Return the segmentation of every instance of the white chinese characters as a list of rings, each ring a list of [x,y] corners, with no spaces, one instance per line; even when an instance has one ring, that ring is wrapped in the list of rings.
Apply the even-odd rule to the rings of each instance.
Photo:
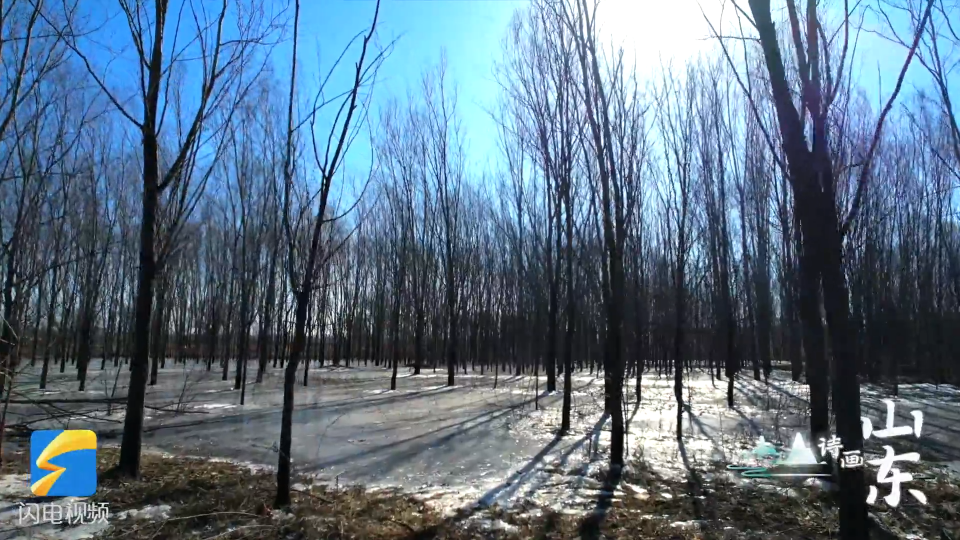
[[[33,503],[27,504],[19,502],[19,525],[23,526],[36,525],[47,523],[54,525],[70,524],[90,524],[99,523],[106,524],[109,518],[109,509],[107,503],[91,503],[81,502],[63,505],[55,503],[47,503],[41,504]]]
[[[861,417],[862,431],[864,440],[869,439],[872,435],[878,438],[884,438],[901,436],[913,434],[919,439],[923,421],[923,416],[922,411],[911,411],[911,414],[914,418],[914,427],[904,426],[894,427],[895,415],[895,403],[891,400],[882,400],[886,405],[886,428],[874,431],[872,423],[870,419],[865,417]]]
[[[900,499],[900,483],[910,481],[914,478],[910,473],[902,472],[898,468],[893,468],[893,464],[898,461],[920,462],[919,452],[911,452],[897,456],[891,446],[884,446],[886,454],[884,458],[868,461],[872,465],[879,465],[877,477],[877,483],[884,484],[891,484],[891,492],[883,499],[892,507],[898,506]],[[870,486],[867,500],[867,504],[874,504],[877,497],[877,486]],[[923,504],[926,504],[926,496],[920,491],[913,489],[907,491]]]
[[[819,446],[822,456],[829,452],[835,461],[837,459],[843,446],[840,438],[834,435],[828,440],[821,437]]]
[[[881,484],[890,484],[890,493],[883,499],[892,507],[898,506],[901,498],[900,484],[913,480],[913,476],[907,472],[903,472],[893,466],[897,461],[920,462],[920,454],[912,451],[898,456],[890,445],[884,445],[885,457],[878,459],[870,460],[866,463],[879,466],[876,483]],[[862,416],[861,421],[864,441],[873,436],[882,439],[901,436],[913,435],[920,438],[923,421],[923,415],[921,411],[911,411],[914,421],[913,427],[906,425],[895,427],[895,403],[891,400],[883,400],[886,405],[886,423],[884,429],[874,430],[871,420]],[[871,484],[866,503],[875,504],[878,494],[877,486]],[[926,504],[927,500],[925,494],[915,489],[906,490],[922,504]],[[861,456],[859,460],[862,466],[863,460]]]
[[[864,464],[862,453],[860,450],[843,451],[843,458],[840,464],[841,468],[861,468]]]
[[[840,468],[861,468],[864,464],[862,453],[860,450],[850,450],[842,451],[843,447],[841,439],[834,434],[830,439],[820,438],[819,448],[822,456],[828,453],[836,460],[842,456],[839,462]]]

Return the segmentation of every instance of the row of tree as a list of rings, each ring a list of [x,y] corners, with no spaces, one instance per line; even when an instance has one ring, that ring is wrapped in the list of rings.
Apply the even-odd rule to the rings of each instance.
[[[811,386],[811,435],[827,432],[829,398],[859,404],[858,374],[895,385],[903,376],[942,383],[960,379],[951,351],[960,350],[960,243],[953,189],[960,176],[960,137],[949,91],[949,54],[959,49],[945,0],[893,6],[913,15],[901,43],[906,60],[895,89],[878,112],[852,78],[851,14],[836,28],[826,28],[813,0],[799,13],[791,0],[784,32],[777,33],[768,1],[752,0],[739,17],[755,29],[742,41],[717,36],[715,51],[642,80],[621,49],[606,53],[593,2],[538,0],[515,15],[495,72],[502,90],[494,109],[500,153],[491,171],[468,159],[456,88],[443,61],[410,83],[406,94],[371,105],[376,72],[394,44],[375,45],[379,3],[371,27],[345,50],[357,55],[347,90],[328,100],[329,87],[309,96],[296,75],[300,4],[293,4],[293,67],[285,81],[270,53],[283,25],[258,3],[223,2],[218,12],[174,22],[169,2],[121,2],[139,68],[135,89],[104,75],[73,9],[15,0],[0,15],[5,97],[0,119],[0,225],[2,229],[2,386],[9,395],[22,356],[40,367],[42,388],[52,366],[75,365],[81,391],[91,362],[129,363],[131,376],[120,472],[137,475],[145,389],[169,359],[214,365],[244,396],[250,359],[256,367],[255,382],[278,364],[286,368],[277,504],[288,504],[294,382],[307,384],[310,361],[389,365],[395,389],[398,365],[445,370],[451,386],[459,369],[545,373],[548,392],[564,377],[563,432],[570,428],[570,374],[575,370],[603,371],[613,436],[611,463],[623,465],[625,378],[634,375],[638,400],[644,370],[673,374],[681,436],[684,369],[702,368],[725,380],[731,407],[735,379],[743,369],[764,380],[778,363]],[[853,539],[866,526],[862,477],[842,477],[844,534]],[[352,143],[369,127],[373,167],[368,171],[342,166]],[[860,406],[834,410],[846,447],[857,448]],[[932,83],[927,91],[899,92],[910,60]],[[177,44],[176,24],[193,24],[195,39]],[[196,79],[197,95],[182,89],[188,76]]]

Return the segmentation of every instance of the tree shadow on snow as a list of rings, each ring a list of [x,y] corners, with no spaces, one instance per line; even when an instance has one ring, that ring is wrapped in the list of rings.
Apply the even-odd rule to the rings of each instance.
[[[457,388],[445,387],[437,389],[429,389],[399,394],[388,394],[383,397],[360,397],[334,401],[303,404],[295,407],[293,420],[294,424],[310,420],[309,416],[316,414],[317,409],[328,413],[344,414],[359,409],[400,403],[420,398],[426,396],[434,396],[452,391]],[[276,425],[274,418],[282,415],[282,410],[277,407],[272,407],[266,410],[258,411],[249,411],[239,410],[233,414],[215,416],[192,422],[178,423],[167,425],[148,426],[142,431],[147,434],[163,431],[185,430],[189,428],[204,427],[222,424],[249,424],[257,421],[270,419],[270,425]],[[109,438],[116,437],[122,434],[122,431],[98,433],[101,438]]]
[[[565,438],[557,433],[552,440],[548,443],[522,467],[513,473],[505,480],[485,493],[473,503],[465,506],[439,524],[412,533],[406,540],[432,540],[441,537],[443,530],[469,519],[478,512],[491,506],[501,500],[506,500],[513,496],[525,483],[550,452]],[[558,468],[562,470],[571,455],[588,441],[593,441],[592,446],[596,448],[600,432],[609,415],[605,413],[589,431],[567,447],[559,457]],[[612,503],[612,496],[620,479],[618,474],[615,478],[607,478],[591,516],[601,516],[596,529],[599,532],[599,524]],[[552,530],[556,530],[559,526],[558,516],[548,515],[540,536],[544,538]],[[588,523],[581,531],[582,538],[600,538],[594,534]],[[525,493],[525,497],[532,495],[539,486],[531,484]]]
[[[382,454],[390,453],[389,457],[377,461],[376,465],[378,473],[387,473],[403,462],[409,461],[414,457],[429,449],[452,451],[444,446],[455,439],[474,432],[533,402],[532,398],[496,411],[485,411],[450,425],[440,427],[431,431],[400,440],[395,440],[358,452],[350,452],[341,456],[317,462],[308,467],[303,468],[302,472],[315,472],[361,458],[367,458]],[[398,451],[397,448],[415,442],[411,447]],[[433,437],[445,431],[449,432],[437,438]]]

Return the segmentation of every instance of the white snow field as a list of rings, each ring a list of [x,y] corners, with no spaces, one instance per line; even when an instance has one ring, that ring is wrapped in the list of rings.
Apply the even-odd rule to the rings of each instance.
[[[390,370],[362,366],[310,368],[308,387],[297,384],[292,456],[295,473],[312,475],[322,482],[365,485],[370,488],[401,488],[451,512],[469,505],[535,505],[569,513],[590,512],[604,488],[598,474],[607,466],[610,429],[608,416],[603,415],[603,375],[574,373],[572,428],[565,437],[558,437],[562,393],[545,394],[546,378],[459,371],[454,388],[445,386],[446,370],[426,368],[416,377],[401,367],[396,391],[389,391]],[[807,386],[790,381],[785,373],[776,370],[769,383],[754,381],[748,371],[736,379],[734,408],[726,406],[726,381],[712,381],[706,373],[686,373],[685,400],[690,404],[683,415],[685,456],[681,456],[675,437],[676,408],[671,375],[643,374],[641,406],[636,406],[635,379],[627,380],[626,416],[629,421],[628,452],[635,463],[641,462],[662,476],[684,477],[686,467],[735,463],[761,434],[770,442],[789,445],[798,432],[807,435]],[[251,361],[244,405],[240,405],[240,391],[233,389],[234,364],[225,382],[216,367],[208,373],[203,364],[174,365],[169,360],[156,385],[148,388],[144,445],[164,452],[232,460],[260,467],[275,466],[280,428],[283,370],[269,369],[263,383],[254,383],[256,364]],[[100,445],[119,444],[125,403],[103,404],[117,379],[116,397],[126,396],[126,367],[101,369],[95,360],[85,392],[77,392],[76,374],[52,372],[48,391],[37,391],[38,365],[19,375],[7,422],[32,428],[85,428],[97,430]],[[960,391],[953,386],[901,385],[896,400],[897,425],[912,425],[911,410],[922,410],[924,419],[921,436],[897,439],[896,448],[920,451],[921,459],[939,471],[960,470]],[[863,413],[878,427],[885,424],[887,391],[867,385],[862,389]],[[656,486],[637,486],[624,482],[613,496],[657,497]],[[868,441],[868,452],[883,455],[878,439]],[[27,403],[51,399],[87,400],[91,402]],[[18,497],[13,493],[2,494],[8,504]]]

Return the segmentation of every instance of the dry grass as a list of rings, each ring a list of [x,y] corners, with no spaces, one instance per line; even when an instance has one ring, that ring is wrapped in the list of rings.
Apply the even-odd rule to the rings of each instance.
[[[392,540],[541,539],[761,539],[835,539],[838,525],[834,495],[804,484],[790,485],[791,493],[754,484],[736,485],[720,470],[700,470],[683,481],[664,477],[640,463],[627,470],[615,492],[605,478],[597,478],[607,486],[597,503],[598,511],[583,517],[528,505],[465,509],[452,516],[442,516],[423,502],[398,491],[366,491],[357,487],[340,489],[311,485],[294,492],[290,513],[270,509],[277,485],[273,473],[253,471],[243,465],[143,452],[140,481],[102,477],[94,501],[110,504],[111,526],[99,538],[116,539],[350,539]],[[960,487],[943,478],[916,485],[929,497],[927,506],[916,505],[905,491],[899,508],[876,512],[877,519],[902,538],[912,534],[931,539],[939,538],[940,530],[960,528]],[[2,473],[22,473],[28,469],[26,452],[5,452]],[[171,507],[164,517],[121,519],[122,511],[164,505]],[[102,448],[98,453],[101,473],[117,461],[117,448]]]
[[[290,513],[274,512],[269,506],[275,496],[276,482],[274,474],[254,471],[236,464],[195,459],[187,459],[143,453],[141,464],[141,479],[136,481],[107,478],[103,479],[93,500],[108,503],[113,516],[124,510],[135,510],[150,506],[169,505],[171,509],[165,518],[146,520],[133,519],[115,520],[103,538],[149,538],[155,540],[188,538],[247,539],[307,538],[352,539],[403,539],[413,532],[440,520],[419,501],[393,493],[370,493],[357,488],[335,490],[315,485],[293,493]],[[105,470],[117,460],[117,449],[104,449],[98,453],[101,469]]]
[[[464,512],[422,532],[416,539],[508,538],[513,539],[731,539],[822,539],[837,538],[838,526],[837,504],[834,495],[819,488],[798,483],[788,486],[735,485],[722,471],[700,471],[686,482],[668,479],[641,465],[625,474],[615,495],[604,497],[597,504],[597,511],[584,517],[529,507],[507,510],[493,508],[478,512],[485,518],[499,520],[514,527],[510,532],[492,531],[461,527],[471,512]],[[926,507],[903,500],[898,508],[874,514],[886,530],[902,538],[919,538],[938,539],[942,528],[954,531],[960,524],[957,512],[960,488],[945,480],[927,483],[922,487],[929,499]],[[606,485],[605,490],[612,493],[611,484],[601,477]]]
[[[0,475],[29,473],[29,453],[22,445],[9,444],[4,447],[2,454],[2,464],[0,464]]]

